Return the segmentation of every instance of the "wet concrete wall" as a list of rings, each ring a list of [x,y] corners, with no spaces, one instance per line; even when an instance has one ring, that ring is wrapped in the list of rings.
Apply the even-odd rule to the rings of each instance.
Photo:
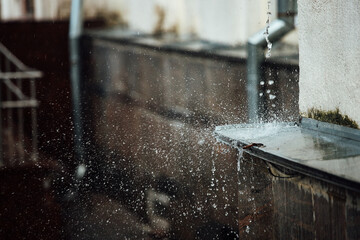
[[[330,239],[359,239],[360,210],[359,206],[360,194],[352,191],[323,182],[313,178],[304,176],[276,166],[267,164],[262,160],[245,154],[241,162],[241,169],[239,173],[239,209],[244,209],[239,211],[239,219],[240,239]]]
[[[244,58],[223,57],[213,54],[204,54],[188,51],[171,51],[157,47],[87,36],[84,40],[84,55],[86,60],[84,76],[84,101],[87,105],[88,127],[88,138],[96,152],[106,156],[101,159],[92,159],[97,164],[103,163],[116,169],[122,169],[124,176],[118,182],[128,181],[129,185],[114,190],[119,198],[126,196],[129,190],[131,196],[123,201],[146,222],[153,224],[147,203],[149,189],[170,196],[170,207],[165,212],[159,213],[171,226],[163,231],[178,239],[192,239],[196,237],[225,239],[238,233],[238,181],[236,157],[236,151],[216,143],[212,133],[215,125],[247,122],[246,97],[246,67]],[[266,67],[267,71],[266,75],[276,80],[276,85],[266,80],[262,88],[268,86],[273,93],[278,92],[277,105],[273,106],[274,102],[267,102],[269,116],[281,106],[285,108],[283,119],[296,119],[297,102],[296,97],[298,71],[296,66],[283,64],[269,63]],[[288,83],[292,86],[293,91],[288,91]],[[264,97],[269,96],[265,88]]]
[[[164,192],[171,197],[171,206],[166,214],[172,226],[170,231],[179,239],[193,239],[200,228],[213,222],[221,226],[228,226],[236,231],[237,197],[234,182],[237,178],[235,162],[229,160],[235,158],[236,152],[219,148],[212,135],[211,121],[227,118],[230,122],[230,116],[221,116],[217,108],[221,109],[222,102],[232,100],[225,96],[217,102],[210,103],[208,93],[201,84],[212,86],[211,81],[205,84],[204,68],[199,59],[193,61],[185,56],[165,55],[152,50],[124,48],[120,46],[119,51],[96,44],[91,50],[96,54],[95,61],[100,64],[93,69],[97,75],[95,88],[103,90],[102,95],[93,98],[94,120],[91,129],[95,132],[94,140],[99,148],[125,160],[108,158],[112,161],[117,161],[118,168],[133,169],[134,175],[130,177],[130,184],[135,198],[126,200],[134,211],[147,218],[146,191],[152,187],[158,192]],[[206,106],[211,106],[213,117],[205,116]],[[233,110],[241,119],[241,109],[235,104]],[[120,72],[127,77],[116,78],[112,71]],[[237,70],[227,66],[231,75],[240,74]],[[231,85],[236,85],[234,78],[228,80]],[[115,59],[124,60],[122,65]],[[171,84],[168,79],[176,79]],[[232,96],[237,95],[235,88]],[[109,62],[113,67],[107,68]],[[202,82],[195,81],[202,78]]]

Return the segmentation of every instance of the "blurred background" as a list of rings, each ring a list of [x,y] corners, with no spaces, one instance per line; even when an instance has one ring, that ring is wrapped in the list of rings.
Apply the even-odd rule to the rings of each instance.
[[[254,216],[253,201],[239,200],[236,150],[218,143],[212,134],[216,125],[252,122],[255,115],[264,121],[296,121],[299,115],[298,96],[299,67],[298,63],[297,10],[292,1],[240,0],[178,0],[174,1],[156,0],[83,0],[1,0],[0,5],[0,65],[2,110],[1,114],[0,239],[237,239],[245,236],[252,219],[257,218],[257,224],[271,222],[267,212]],[[268,46],[264,35],[268,25],[281,19],[280,30],[272,35],[271,58],[265,58]],[[241,190],[269,194],[269,179],[263,178],[255,187]],[[270,238],[272,229],[259,230],[259,238]],[[267,200],[259,198],[258,208],[269,206]],[[258,70],[255,78],[250,74],[253,65]],[[249,52],[249,44],[255,47],[255,52]]]

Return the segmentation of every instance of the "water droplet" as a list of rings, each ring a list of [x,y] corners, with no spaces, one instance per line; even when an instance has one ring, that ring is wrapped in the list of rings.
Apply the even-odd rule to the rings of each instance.
[[[84,177],[86,170],[86,166],[84,164],[80,164],[77,168],[76,173],[76,177],[79,179],[83,177]]]

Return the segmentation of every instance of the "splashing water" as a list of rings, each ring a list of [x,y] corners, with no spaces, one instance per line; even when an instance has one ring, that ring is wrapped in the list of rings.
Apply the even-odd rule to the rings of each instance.
[[[267,52],[265,56],[267,57],[265,58],[269,58],[271,55],[272,44],[269,39],[269,34],[270,22],[270,18],[271,14],[270,9],[271,1],[268,1],[268,5],[267,18],[265,31],[264,33],[267,44],[268,51]]]

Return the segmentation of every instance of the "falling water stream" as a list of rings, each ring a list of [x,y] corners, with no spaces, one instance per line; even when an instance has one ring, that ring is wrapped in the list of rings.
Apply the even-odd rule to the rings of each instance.
[[[241,162],[243,158],[243,151],[245,151],[241,148],[238,148],[238,154],[237,169],[239,174],[241,171]],[[239,179],[239,183],[240,185],[240,181]]]
[[[265,58],[269,58],[271,55],[272,44],[269,39],[269,34],[270,22],[271,10],[270,12],[271,1],[268,1],[267,18],[265,31],[264,33],[267,44],[268,51],[267,52],[265,56],[267,57]]]
[[[241,173],[241,164],[243,160],[243,152],[244,152],[243,148],[239,147],[238,150],[237,168],[238,174],[238,188],[240,189],[240,187],[242,183],[241,179],[244,178],[242,174]],[[240,198],[244,198],[244,190],[240,190],[239,191],[239,196]],[[246,226],[246,230],[245,230],[248,234],[250,230],[249,227],[250,226]]]
[[[212,159],[212,164],[211,173],[212,171],[211,180],[211,187],[210,189],[213,195],[212,198],[212,206],[215,210],[217,208],[217,204],[213,201],[216,196],[215,194],[216,190],[216,183],[217,179],[216,181],[215,171],[216,171],[215,161],[216,160]]]

